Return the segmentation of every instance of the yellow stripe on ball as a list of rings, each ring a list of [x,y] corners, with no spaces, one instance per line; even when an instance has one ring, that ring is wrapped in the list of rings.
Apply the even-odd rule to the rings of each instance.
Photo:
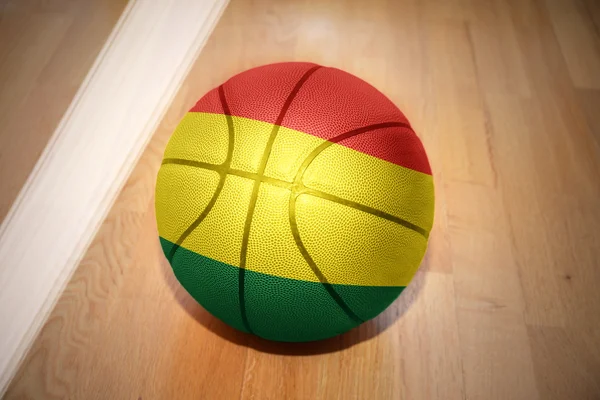
[[[273,124],[240,117],[230,117],[235,131],[235,143],[231,165],[223,165],[227,155],[229,132],[225,115],[189,112],[176,131],[165,152],[165,161],[158,176],[156,207],[159,235],[165,239],[198,254],[239,268],[243,231],[253,186],[256,180],[262,181],[251,226],[246,269],[274,276],[311,282],[320,282],[306,259],[307,253],[330,284],[374,286],[406,286],[418,267],[427,244],[426,234],[431,228],[433,215],[419,210],[433,210],[433,183],[430,175],[415,171],[334,143],[314,158],[304,173],[302,182],[308,190],[301,189],[291,212],[290,199],[291,190],[303,162],[325,140],[280,126],[264,176],[259,176],[256,172]],[[182,235],[206,207],[223,176],[222,190],[206,217],[187,237]],[[421,229],[416,231],[407,227],[412,225]],[[403,226],[395,218],[407,221]]]

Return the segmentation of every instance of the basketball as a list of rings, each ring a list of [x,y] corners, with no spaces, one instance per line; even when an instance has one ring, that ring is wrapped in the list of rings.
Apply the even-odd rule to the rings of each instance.
[[[434,189],[430,166],[423,146],[403,113],[383,94],[364,81],[341,70],[308,63],[292,62],[261,66],[236,75],[201,98],[184,117],[169,140],[157,178],[155,206],[160,243],[177,279],[193,298],[210,313],[236,329],[275,341],[298,342],[318,340],[341,334],[380,314],[396,299],[412,279],[424,256],[434,214]]]

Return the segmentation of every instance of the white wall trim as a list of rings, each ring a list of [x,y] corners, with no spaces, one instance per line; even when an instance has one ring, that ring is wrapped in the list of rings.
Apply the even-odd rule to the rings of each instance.
[[[149,140],[227,4],[227,0],[131,0],[57,128],[2,225],[0,233],[0,398],[9,382],[99,228],[119,191]]]

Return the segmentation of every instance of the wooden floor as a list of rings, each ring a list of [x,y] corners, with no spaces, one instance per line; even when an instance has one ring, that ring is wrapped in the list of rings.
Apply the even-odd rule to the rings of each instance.
[[[7,398],[138,399],[525,399],[600,399],[600,95],[600,3],[590,0],[521,0],[253,1],[233,0],[180,91],[97,236],[8,390]],[[344,69],[367,80],[391,98],[410,119],[428,151],[436,182],[436,219],[426,259],[412,284],[383,315],[344,335],[321,343],[286,345],[268,342],[235,331],[209,315],[178,285],[158,244],[153,204],[155,179],[169,134],[198,97],[233,74],[254,66],[282,60],[307,60]]]
[[[0,0],[0,223],[3,221],[66,110],[74,97],[125,7],[127,0],[91,0],[79,1],[57,0]]]

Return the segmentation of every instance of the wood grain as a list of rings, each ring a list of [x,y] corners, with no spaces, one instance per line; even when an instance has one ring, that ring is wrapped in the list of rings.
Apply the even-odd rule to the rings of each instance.
[[[600,148],[598,144],[598,29],[592,1],[535,0],[319,1],[233,0],[189,75],[10,387],[6,398],[73,398],[356,399],[600,399],[600,234]],[[177,283],[157,241],[153,202],[154,183],[164,147],[177,122],[198,97],[233,74],[260,64],[286,60],[308,60],[345,69],[374,84],[404,110],[428,149],[436,184],[436,219],[427,256],[411,285],[383,315],[344,335],[319,343],[288,345],[268,342],[235,331],[206,313]]]
[[[67,109],[126,5],[128,0],[92,1],[43,1],[35,0],[17,1],[0,1],[0,204],[0,223],[3,221],[64,113]]]

